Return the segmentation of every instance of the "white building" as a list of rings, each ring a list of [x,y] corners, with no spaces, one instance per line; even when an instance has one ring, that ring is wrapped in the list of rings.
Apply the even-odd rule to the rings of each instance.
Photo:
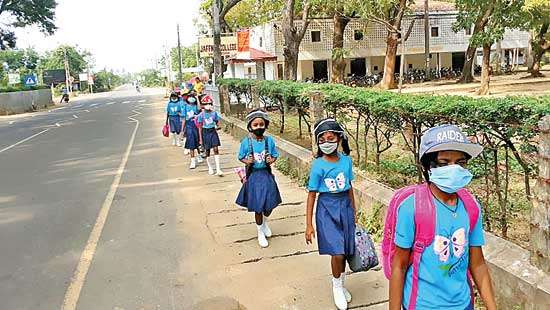
[[[284,61],[283,52],[284,40],[280,21],[273,21],[250,30],[250,47],[254,49],[256,54],[261,52],[263,58],[253,58],[236,61],[231,59],[227,60],[228,69],[223,76],[227,77],[265,79],[271,80],[283,78]],[[461,71],[464,61],[466,51],[471,33],[471,29],[454,32],[452,26],[458,13],[451,4],[433,1],[430,10],[430,66],[437,69],[446,67]],[[346,74],[364,75],[383,71],[386,46],[385,42],[387,34],[385,27],[377,23],[354,18],[347,26],[344,35],[344,47],[348,52]],[[331,78],[331,65],[333,22],[331,18],[313,19],[300,46],[298,72],[298,80]],[[425,67],[424,52],[424,25],[423,14],[419,9],[416,14],[405,17],[402,23],[402,28],[405,32],[414,18],[416,20],[409,38],[405,44],[405,70]],[[511,64],[513,60],[520,64],[524,63],[524,56],[528,48],[529,32],[511,29],[506,31],[501,44],[503,62]],[[396,57],[396,72],[399,71],[400,57]],[[478,63],[481,63],[482,51],[478,50]],[[398,47],[398,56],[401,51],[401,46]],[[301,25],[302,21],[297,21],[296,25]],[[492,51],[496,50],[495,44]]]

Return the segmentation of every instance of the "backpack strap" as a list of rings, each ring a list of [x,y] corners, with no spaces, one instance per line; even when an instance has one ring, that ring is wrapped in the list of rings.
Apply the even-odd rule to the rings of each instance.
[[[477,201],[473,195],[469,191],[465,189],[460,189],[457,193],[459,197],[462,201],[467,212],[469,219],[470,226],[469,230],[470,235],[476,225],[479,218],[480,212]],[[475,297],[473,279],[471,274],[469,270],[467,272],[467,278],[470,289],[471,301],[473,305],[475,301]]]
[[[412,286],[409,304],[409,310],[415,310],[418,293],[419,271],[421,257],[426,248],[433,242],[435,235],[435,228],[436,216],[435,207],[429,185],[426,183],[418,185],[415,189],[414,197],[415,199],[414,220],[415,224],[415,237],[412,252]]]

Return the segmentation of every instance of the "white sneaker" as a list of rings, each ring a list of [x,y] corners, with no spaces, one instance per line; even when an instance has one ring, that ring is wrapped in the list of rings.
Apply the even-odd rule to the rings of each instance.
[[[221,170],[220,161],[220,156],[218,155],[216,155],[214,156],[216,168],[216,175],[221,176],[223,176],[223,171]]]
[[[195,169],[196,167],[196,162],[195,158],[191,158],[190,169]]]
[[[257,225],[258,233],[258,242],[260,246],[260,247],[264,248],[269,246],[267,245],[269,245],[265,235],[262,229],[262,225]]]
[[[342,282],[342,277],[338,278],[332,278],[333,290],[333,294],[334,302],[336,306],[339,310],[346,310],[348,305],[346,299],[343,289]]]
[[[183,146],[181,144],[181,142],[178,138],[177,141],[176,145],[179,147]]]
[[[207,157],[206,160],[208,167],[208,173],[209,175],[213,175],[214,174],[214,170],[211,164],[209,159],[211,158],[209,157]]]
[[[184,155],[188,155],[190,153],[189,149],[185,149],[184,151]]]
[[[214,171],[213,168],[209,167],[208,170],[208,174],[210,175],[214,175]]]
[[[198,155],[197,157],[197,161],[198,163],[202,163],[204,161],[201,155]]]
[[[270,238],[272,236],[272,232],[270,228],[267,223],[267,217],[263,216],[263,222],[261,226],[262,230],[262,231],[267,238]]]
[[[343,291],[347,302],[350,303],[352,300],[352,296],[350,292],[345,288],[346,275],[345,273],[341,273],[342,285]]]
[[[176,137],[175,133],[172,133],[172,146],[176,146],[177,142],[176,141]]]

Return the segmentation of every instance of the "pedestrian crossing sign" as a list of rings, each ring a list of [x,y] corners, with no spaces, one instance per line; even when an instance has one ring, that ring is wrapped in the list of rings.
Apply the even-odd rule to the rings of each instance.
[[[37,85],[37,77],[34,75],[27,75],[24,77],[25,85],[26,86],[33,86]]]

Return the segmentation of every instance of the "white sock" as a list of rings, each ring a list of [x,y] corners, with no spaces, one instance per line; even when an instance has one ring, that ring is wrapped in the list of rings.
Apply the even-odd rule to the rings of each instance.
[[[216,169],[219,174],[221,172],[220,161],[220,157],[219,155],[215,155],[214,157],[215,161]]]

